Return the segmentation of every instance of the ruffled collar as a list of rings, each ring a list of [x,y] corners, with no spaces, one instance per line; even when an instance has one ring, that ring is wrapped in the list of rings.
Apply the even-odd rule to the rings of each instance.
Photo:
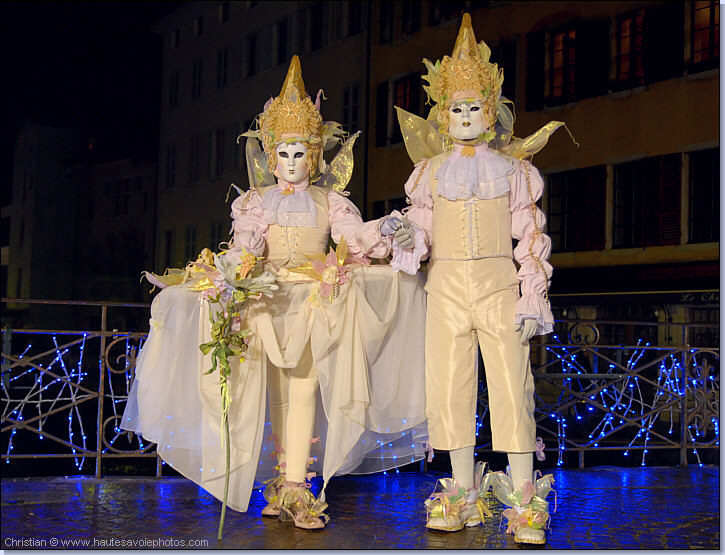
[[[436,192],[449,200],[467,200],[475,197],[482,200],[496,198],[510,190],[508,175],[514,171],[513,164],[505,158],[491,151],[486,142],[474,146],[455,143],[453,147],[453,152],[442,164],[436,175],[438,182]]]
[[[309,191],[309,178],[293,184],[279,178],[276,185],[263,195],[262,204],[264,218],[267,223],[283,226],[304,227],[317,227],[317,207]]]

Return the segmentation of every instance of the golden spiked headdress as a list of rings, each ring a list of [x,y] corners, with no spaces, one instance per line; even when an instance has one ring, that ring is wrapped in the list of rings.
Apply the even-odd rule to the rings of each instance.
[[[277,146],[284,142],[302,142],[307,148],[307,159],[310,170],[310,181],[320,180],[321,185],[343,192],[348,183],[352,172],[353,162],[352,148],[359,134],[357,133],[347,139],[336,155],[330,166],[326,165],[322,152],[334,147],[346,135],[339,123],[332,121],[323,121],[319,111],[322,89],[318,93],[314,103],[307,93],[303,82],[299,57],[295,54],[292,58],[283,86],[278,97],[270,99],[265,105],[263,112],[255,119],[256,129],[247,131],[238,137],[238,143],[242,137],[247,137],[246,154],[250,185],[255,187],[274,183],[275,179],[273,174],[277,163]]]
[[[483,102],[486,117],[492,130],[498,118],[506,120],[510,113],[503,105],[501,98],[501,89],[503,81],[503,70],[498,68],[497,64],[490,62],[490,49],[483,40],[477,44],[471,21],[470,16],[467,12],[464,16],[451,57],[447,56],[433,64],[427,59],[422,60],[428,69],[428,74],[422,77],[430,84],[423,87],[433,105],[429,119],[436,119],[441,124],[440,131],[445,133],[448,126],[448,109],[454,100],[465,98],[475,98]]]
[[[269,100],[263,112],[258,116],[259,137],[264,151],[268,158],[269,167],[273,169],[276,165],[276,146],[287,139],[302,142],[308,147],[308,161],[312,174],[317,169],[321,146],[321,132],[323,124],[318,105],[312,101],[306,92],[302,76],[299,58],[295,55],[292,59],[283,85],[279,96]]]
[[[429,83],[423,86],[432,107],[426,120],[396,107],[399,121],[405,144],[412,161],[416,163],[425,158],[431,158],[451,148],[451,140],[448,134],[449,120],[448,109],[453,101],[468,98],[475,98],[483,101],[485,113],[491,129],[481,137],[488,141],[490,146],[504,155],[519,159],[530,158],[544,147],[552,133],[565,124],[553,120],[525,139],[513,137],[514,115],[507,105],[512,102],[502,96],[503,70],[490,61],[491,50],[483,41],[476,43],[470,16],[467,12],[463,17],[458,36],[451,56],[446,56],[434,64],[427,59],[422,60],[429,72],[422,78]]]

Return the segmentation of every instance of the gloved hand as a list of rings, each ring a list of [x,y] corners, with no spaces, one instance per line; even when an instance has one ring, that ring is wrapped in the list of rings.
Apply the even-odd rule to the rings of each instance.
[[[538,327],[536,319],[526,318],[516,326],[516,330],[521,332],[521,343],[526,345],[529,341],[535,334]]]
[[[393,235],[393,237],[400,247],[405,248],[410,248],[414,246],[415,242],[415,232],[412,225],[410,223],[404,216],[401,218],[390,216],[381,225],[380,232],[384,235]]]
[[[413,227],[407,219],[404,216],[401,220],[401,226],[396,231],[393,236],[398,245],[403,248],[412,248],[415,244],[415,232]]]
[[[383,222],[380,228],[381,234],[387,236],[392,235],[399,229],[402,224],[402,220],[394,216],[387,216]]]

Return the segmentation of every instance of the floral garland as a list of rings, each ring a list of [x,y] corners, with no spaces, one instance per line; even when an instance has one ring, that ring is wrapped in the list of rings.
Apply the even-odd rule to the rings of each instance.
[[[230,436],[228,416],[231,400],[228,380],[231,375],[230,357],[239,356],[241,363],[245,361],[244,354],[248,349],[251,330],[242,328],[243,314],[247,301],[260,299],[263,295],[269,297],[278,288],[273,275],[263,269],[261,259],[245,251],[238,265],[229,259],[226,252],[215,254],[205,247],[195,262],[189,263],[184,271],[175,269],[167,271],[162,277],[145,271],[145,277],[153,284],[162,288],[173,285],[191,282],[190,290],[200,292],[210,305],[209,317],[211,326],[211,341],[200,344],[199,348],[204,355],[211,355],[211,368],[204,375],[212,374],[218,369],[220,378],[222,443],[225,447],[226,467],[224,494],[217,539],[222,537],[228,495],[230,472]],[[214,310],[215,305],[221,310]]]

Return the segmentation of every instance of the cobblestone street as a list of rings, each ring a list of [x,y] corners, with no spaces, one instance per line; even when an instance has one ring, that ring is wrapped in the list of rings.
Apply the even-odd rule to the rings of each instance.
[[[307,532],[286,523],[259,516],[264,503],[261,492],[255,490],[247,514],[228,510],[223,541],[215,540],[221,503],[184,478],[48,478],[2,479],[2,549],[63,548],[67,549],[132,548],[259,549],[520,549],[500,525],[502,504],[490,497],[494,515],[484,525],[454,533],[427,532],[425,525],[423,502],[442,473],[393,473],[386,475],[333,478],[327,491],[331,521],[324,530]],[[557,512],[553,514],[547,549],[720,549],[719,467],[705,467],[554,469]],[[548,499],[553,510],[555,501],[553,492]]]

